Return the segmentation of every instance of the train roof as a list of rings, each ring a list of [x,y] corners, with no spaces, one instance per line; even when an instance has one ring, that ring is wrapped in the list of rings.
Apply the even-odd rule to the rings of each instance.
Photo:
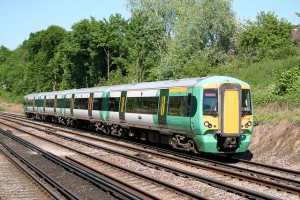
[[[99,92],[103,92],[112,87],[114,86],[103,86],[101,87],[85,88],[78,89],[66,91],[65,94],[73,94],[75,90],[76,93],[88,93],[86,92],[92,93]]]
[[[224,76],[210,76],[206,77],[190,78],[185,79],[171,80],[151,82],[136,83],[132,84],[127,84],[112,86],[106,86],[90,88],[73,89],[69,90],[58,91],[39,93],[30,94],[25,96],[25,98],[31,97],[29,98],[31,98],[39,96],[50,95],[58,95],[85,93],[107,92],[116,91],[128,91],[132,90],[151,89],[163,89],[174,88],[191,87],[198,86],[204,84],[219,82],[233,81],[237,81],[246,85],[248,85],[248,84],[238,79],[230,77]]]
[[[179,88],[185,88],[201,86],[207,84],[225,82],[233,81],[234,82],[238,82],[245,85],[250,85],[245,82],[235,78],[226,76],[206,76],[208,77],[189,78],[185,79],[171,80],[164,81],[150,82],[137,83],[133,84],[117,85],[109,89],[109,91],[128,91],[132,90],[151,89],[158,89]]]
[[[202,80],[208,77],[204,77],[202,78],[190,78],[186,79],[170,80],[165,81],[149,82],[138,83],[132,84],[118,85],[111,88],[110,91],[121,91],[126,90],[126,91],[130,90],[147,89],[152,89],[171,88],[188,87],[192,87],[194,86]]]

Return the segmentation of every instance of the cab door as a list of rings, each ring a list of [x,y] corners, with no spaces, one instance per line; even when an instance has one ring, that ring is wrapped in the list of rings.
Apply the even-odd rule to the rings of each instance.
[[[221,115],[219,124],[221,125],[220,130],[221,130],[221,134],[223,137],[230,136],[239,136],[241,132],[241,86],[238,84],[225,83],[220,86],[219,91],[219,99],[221,99],[221,101],[219,101],[219,107]]]
[[[172,132],[174,132],[186,135],[191,134],[192,131],[191,126],[191,104],[192,92],[192,88],[187,88],[183,87],[185,88],[173,88],[169,89],[168,110],[166,118],[168,127]]]

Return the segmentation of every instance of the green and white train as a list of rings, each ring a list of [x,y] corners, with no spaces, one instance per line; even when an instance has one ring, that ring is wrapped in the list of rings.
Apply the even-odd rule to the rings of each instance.
[[[24,111],[27,117],[37,119],[54,122],[70,126],[82,126],[105,133],[119,136],[137,138],[141,140],[165,144],[169,144],[174,148],[195,152],[224,153],[236,153],[245,152],[249,145],[253,128],[253,110],[251,93],[249,84],[234,78],[222,76],[212,76],[208,77],[184,79],[121,85],[48,92],[25,95]]]

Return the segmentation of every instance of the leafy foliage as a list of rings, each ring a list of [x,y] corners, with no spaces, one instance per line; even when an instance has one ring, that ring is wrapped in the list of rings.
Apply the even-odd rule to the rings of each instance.
[[[0,65],[5,62],[8,56],[12,53],[9,49],[2,45],[1,47],[0,45]]]
[[[204,66],[208,68],[224,64],[226,60],[226,53],[230,48],[231,43],[230,40],[236,33],[237,28],[233,12],[231,9],[231,2],[224,0],[212,0],[214,1],[205,0],[191,1],[188,0],[184,1],[168,1],[170,4],[169,9],[171,9],[176,17],[171,21],[173,33],[172,38],[167,43],[166,53],[163,58],[154,76],[157,79],[165,79],[186,77],[194,73],[199,74],[200,69],[202,71],[201,75],[206,75],[205,70],[202,70]],[[198,64],[190,68],[191,63]]]
[[[300,89],[300,66],[296,66],[291,69],[285,70],[282,72],[280,74],[276,82],[276,85],[274,93],[276,95],[280,95],[280,96],[297,91]]]
[[[295,51],[292,45],[291,36],[292,25],[284,19],[279,20],[275,14],[270,12],[266,13],[262,12],[257,15],[257,21],[253,22],[248,22],[248,26],[238,36],[238,48],[239,52],[249,54],[256,54],[260,60],[265,57],[270,57],[276,59],[284,58],[285,56],[294,55]]]

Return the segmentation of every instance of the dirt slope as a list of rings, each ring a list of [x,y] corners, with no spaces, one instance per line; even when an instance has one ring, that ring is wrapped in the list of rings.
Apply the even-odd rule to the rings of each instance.
[[[254,127],[253,138],[249,149],[253,156],[252,161],[256,161],[263,162],[287,168],[291,168],[293,169],[300,170],[300,127],[295,125],[288,121],[284,121],[277,124],[264,124],[258,125]]]
[[[18,113],[23,113],[23,109],[21,104],[8,103],[2,99],[0,97],[0,107],[4,109],[5,112]]]

